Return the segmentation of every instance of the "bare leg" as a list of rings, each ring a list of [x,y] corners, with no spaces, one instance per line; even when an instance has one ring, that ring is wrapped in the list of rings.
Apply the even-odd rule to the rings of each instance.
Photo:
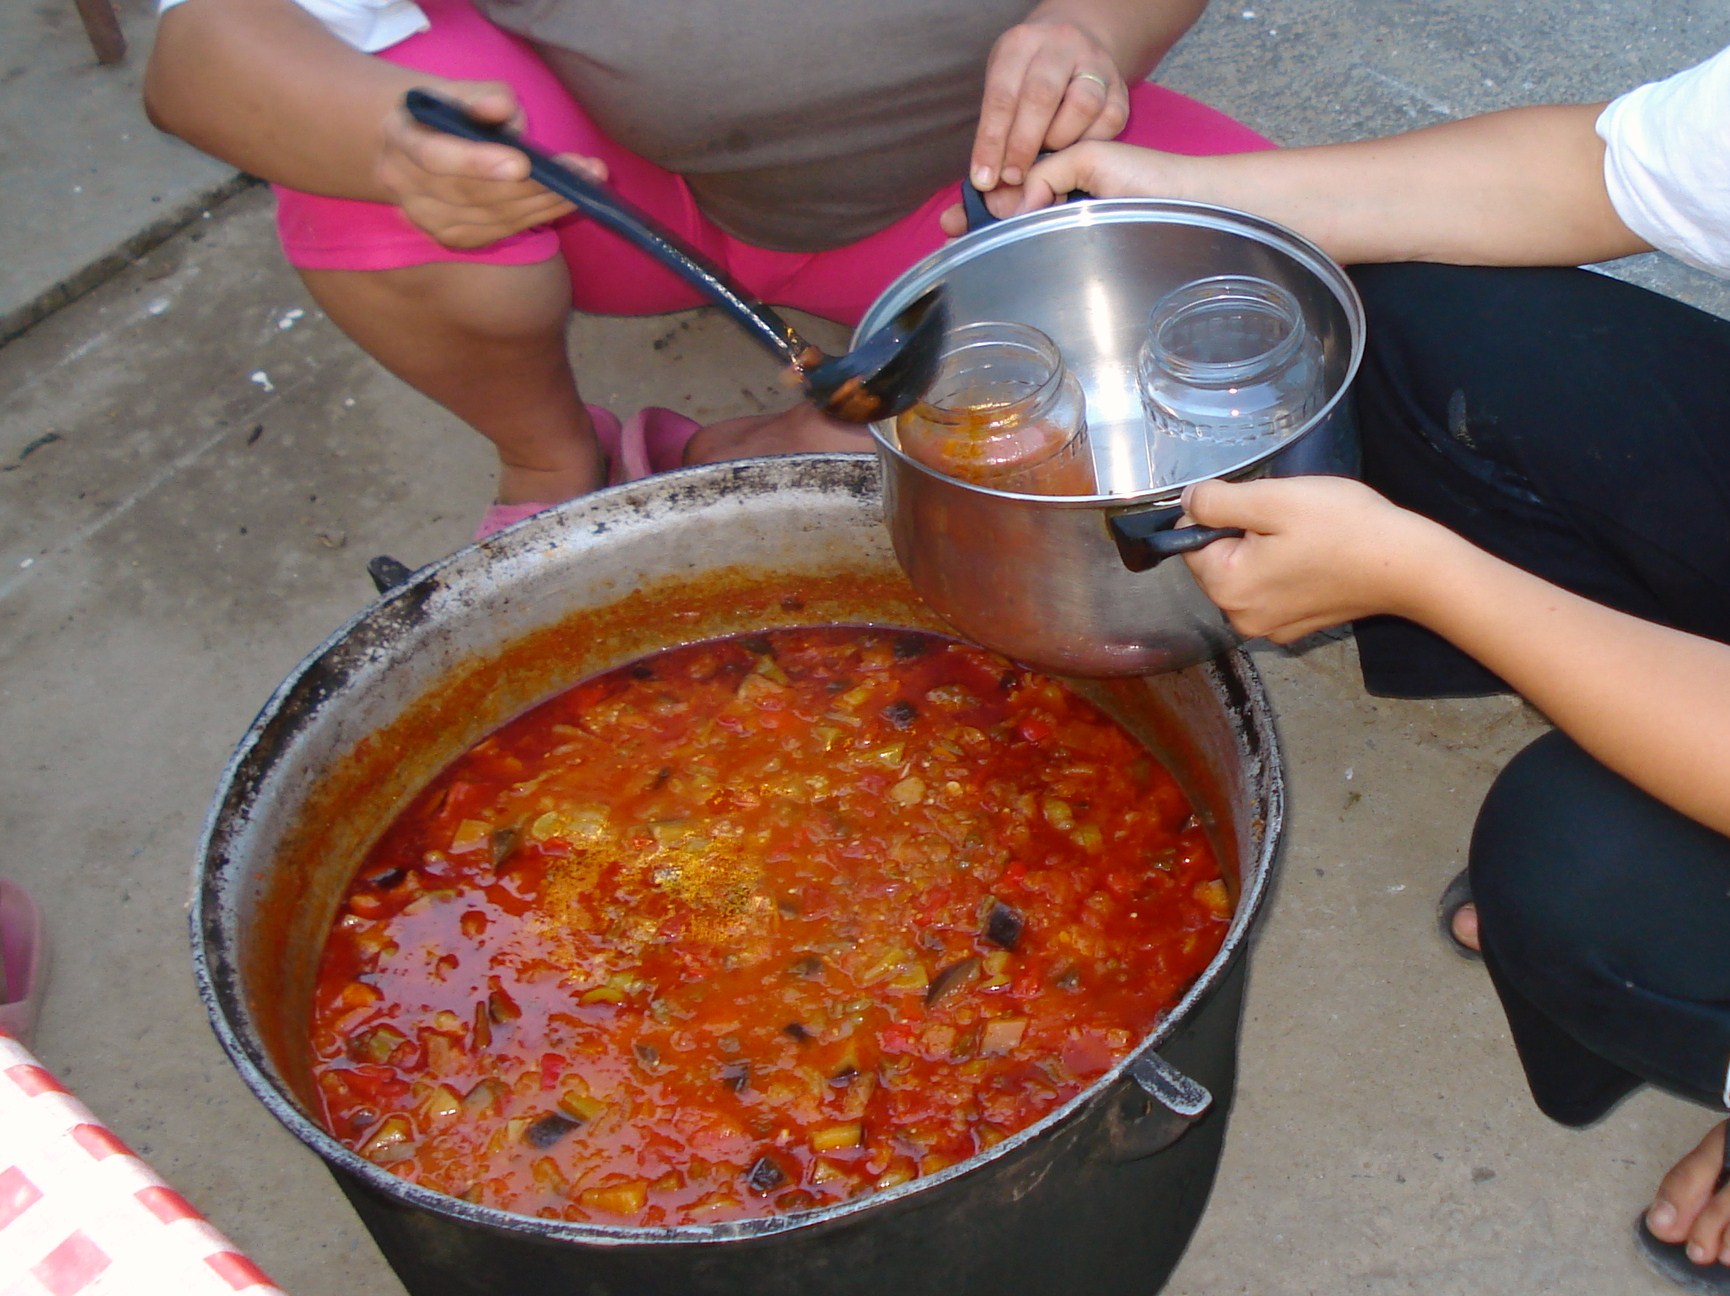
[[[852,452],[870,451],[874,446],[869,431],[861,425],[844,423],[824,415],[810,405],[802,403],[779,413],[738,417],[705,426],[694,434],[685,451],[685,463],[695,464],[757,456],[829,451]]]
[[[468,423],[494,444],[500,460],[499,503],[559,502],[601,487],[606,475],[588,414],[580,400],[566,349],[566,324],[571,312],[569,278],[562,260],[556,259],[523,267],[447,262],[376,272],[302,271],[302,278],[314,298],[336,324],[388,370]]]
[[[1646,1218],[1647,1226],[1656,1237],[1668,1243],[1685,1243],[1689,1260],[1698,1265],[1720,1264],[1730,1266],[1730,1184],[1714,1192],[1715,1183],[1725,1165],[1724,1147],[1730,1123],[1721,1122],[1663,1178]]]

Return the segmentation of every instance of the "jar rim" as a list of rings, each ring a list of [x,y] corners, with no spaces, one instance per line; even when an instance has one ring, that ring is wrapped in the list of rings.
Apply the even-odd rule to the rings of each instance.
[[[1203,385],[1224,386],[1271,374],[1291,362],[1302,346],[1307,331],[1302,311],[1294,294],[1280,284],[1256,276],[1220,275],[1191,281],[1166,294],[1150,312],[1144,356],[1172,375]],[[1178,348],[1172,335],[1180,328],[1194,324],[1199,316],[1220,314],[1227,311],[1257,315],[1285,326],[1273,344],[1251,354],[1220,360],[1197,358]]]
[[[945,338],[937,376],[921,405],[941,422],[972,421],[984,431],[1024,418],[1028,412],[1048,402],[1062,383],[1066,370],[1059,348],[1050,336],[1034,326],[1010,321],[979,321],[953,328]],[[958,382],[972,367],[988,365],[995,354],[1003,362],[1019,362],[1029,366],[1023,395],[988,407],[967,401],[967,386]],[[939,395],[947,382],[955,387],[946,395]]]

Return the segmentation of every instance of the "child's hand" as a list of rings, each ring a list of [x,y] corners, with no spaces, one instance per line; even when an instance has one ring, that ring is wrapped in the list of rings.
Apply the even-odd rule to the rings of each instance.
[[[400,105],[386,121],[377,175],[407,219],[447,247],[477,248],[570,213],[571,205],[528,178],[529,160],[515,148],[461,139],[417,124]],[[512,90],[504,83],[429,80],[428,88],[464,106],[477,119],[521,130],[525,122]],[[596,159],[564,154],[560,159],[596,181],[606,180],[606,166]]]
[[[1003,218],[1043,208],[1077,191],[1093,197],[1182,197],[1177,180],[1184,158],[1117,142],[1088,140],[1057,151],[1033,163],[1021,185],[1001,184],[984,195],[987,207],[994,215]],[[967,231],[963,210],[958,204],[943,212],[939,221],[946,234],[957,237]]]
[[[1186,489],[1183,504],[1191,519],[1204,525],[1243,528],[1246,537],[1217,541],[1185,557],[1198,583],[1242,635],[1284,643],[1355,618],[1383,612],[1404,612],[1418,596],[1421,579],[1434,570],[1431,549],[1440,541],[1455,539],[1439,525],[1393,505],[1368,487],[1348,478],[1317,476],[1258,480],[1245,483],[1203,482]]]

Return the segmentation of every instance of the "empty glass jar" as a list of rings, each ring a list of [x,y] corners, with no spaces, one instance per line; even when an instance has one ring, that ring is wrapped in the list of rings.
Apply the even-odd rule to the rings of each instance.
[[[1084,393],[1049,336],[1028,325],[985,321],[956,328],[946,340],[938,376],[925,400],[900,416],[896,425],[900,447],[912,458],[952,478],[1021,494],[1080,495],[1093,493],[1095,480],[1086,428]]]
[[[1224,447],[1225,455],[1213,455],[1215,468],[1259,441],[1277,441],[1303,425],[1319,408],[1324,387],[1320,343],[1307,329],[1299,303],[1290,291],[1273,282],[1249,276],[1208,277],[1184,285],[1161,299],[1150,314],[1147,336],[1139,354],[1139,377],[1156,476],[1167,482],[1186,471],[1173,465],[1174,456],[1185,460],[1189,475],[1206,475],[1208,455],[1196,446]]]

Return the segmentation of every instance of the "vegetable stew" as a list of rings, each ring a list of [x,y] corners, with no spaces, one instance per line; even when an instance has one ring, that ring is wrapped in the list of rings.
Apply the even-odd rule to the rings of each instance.
[[[323,955],[313,1013],[314,1074],[327,1128],[367,1158],[409,1180],[503,1210],[570,1220],[649,1227],[813,1209],[936,1172],[997,1143],[1078,1094],[1142,1040],[1221,947],[1232,903],[1206,838],[1174,780],[1125,729],[1067,687],[984,650],[924,632],[815,626],[676,647],[587,681],[503,727],[446,769],[385,832],[347,891]]]

